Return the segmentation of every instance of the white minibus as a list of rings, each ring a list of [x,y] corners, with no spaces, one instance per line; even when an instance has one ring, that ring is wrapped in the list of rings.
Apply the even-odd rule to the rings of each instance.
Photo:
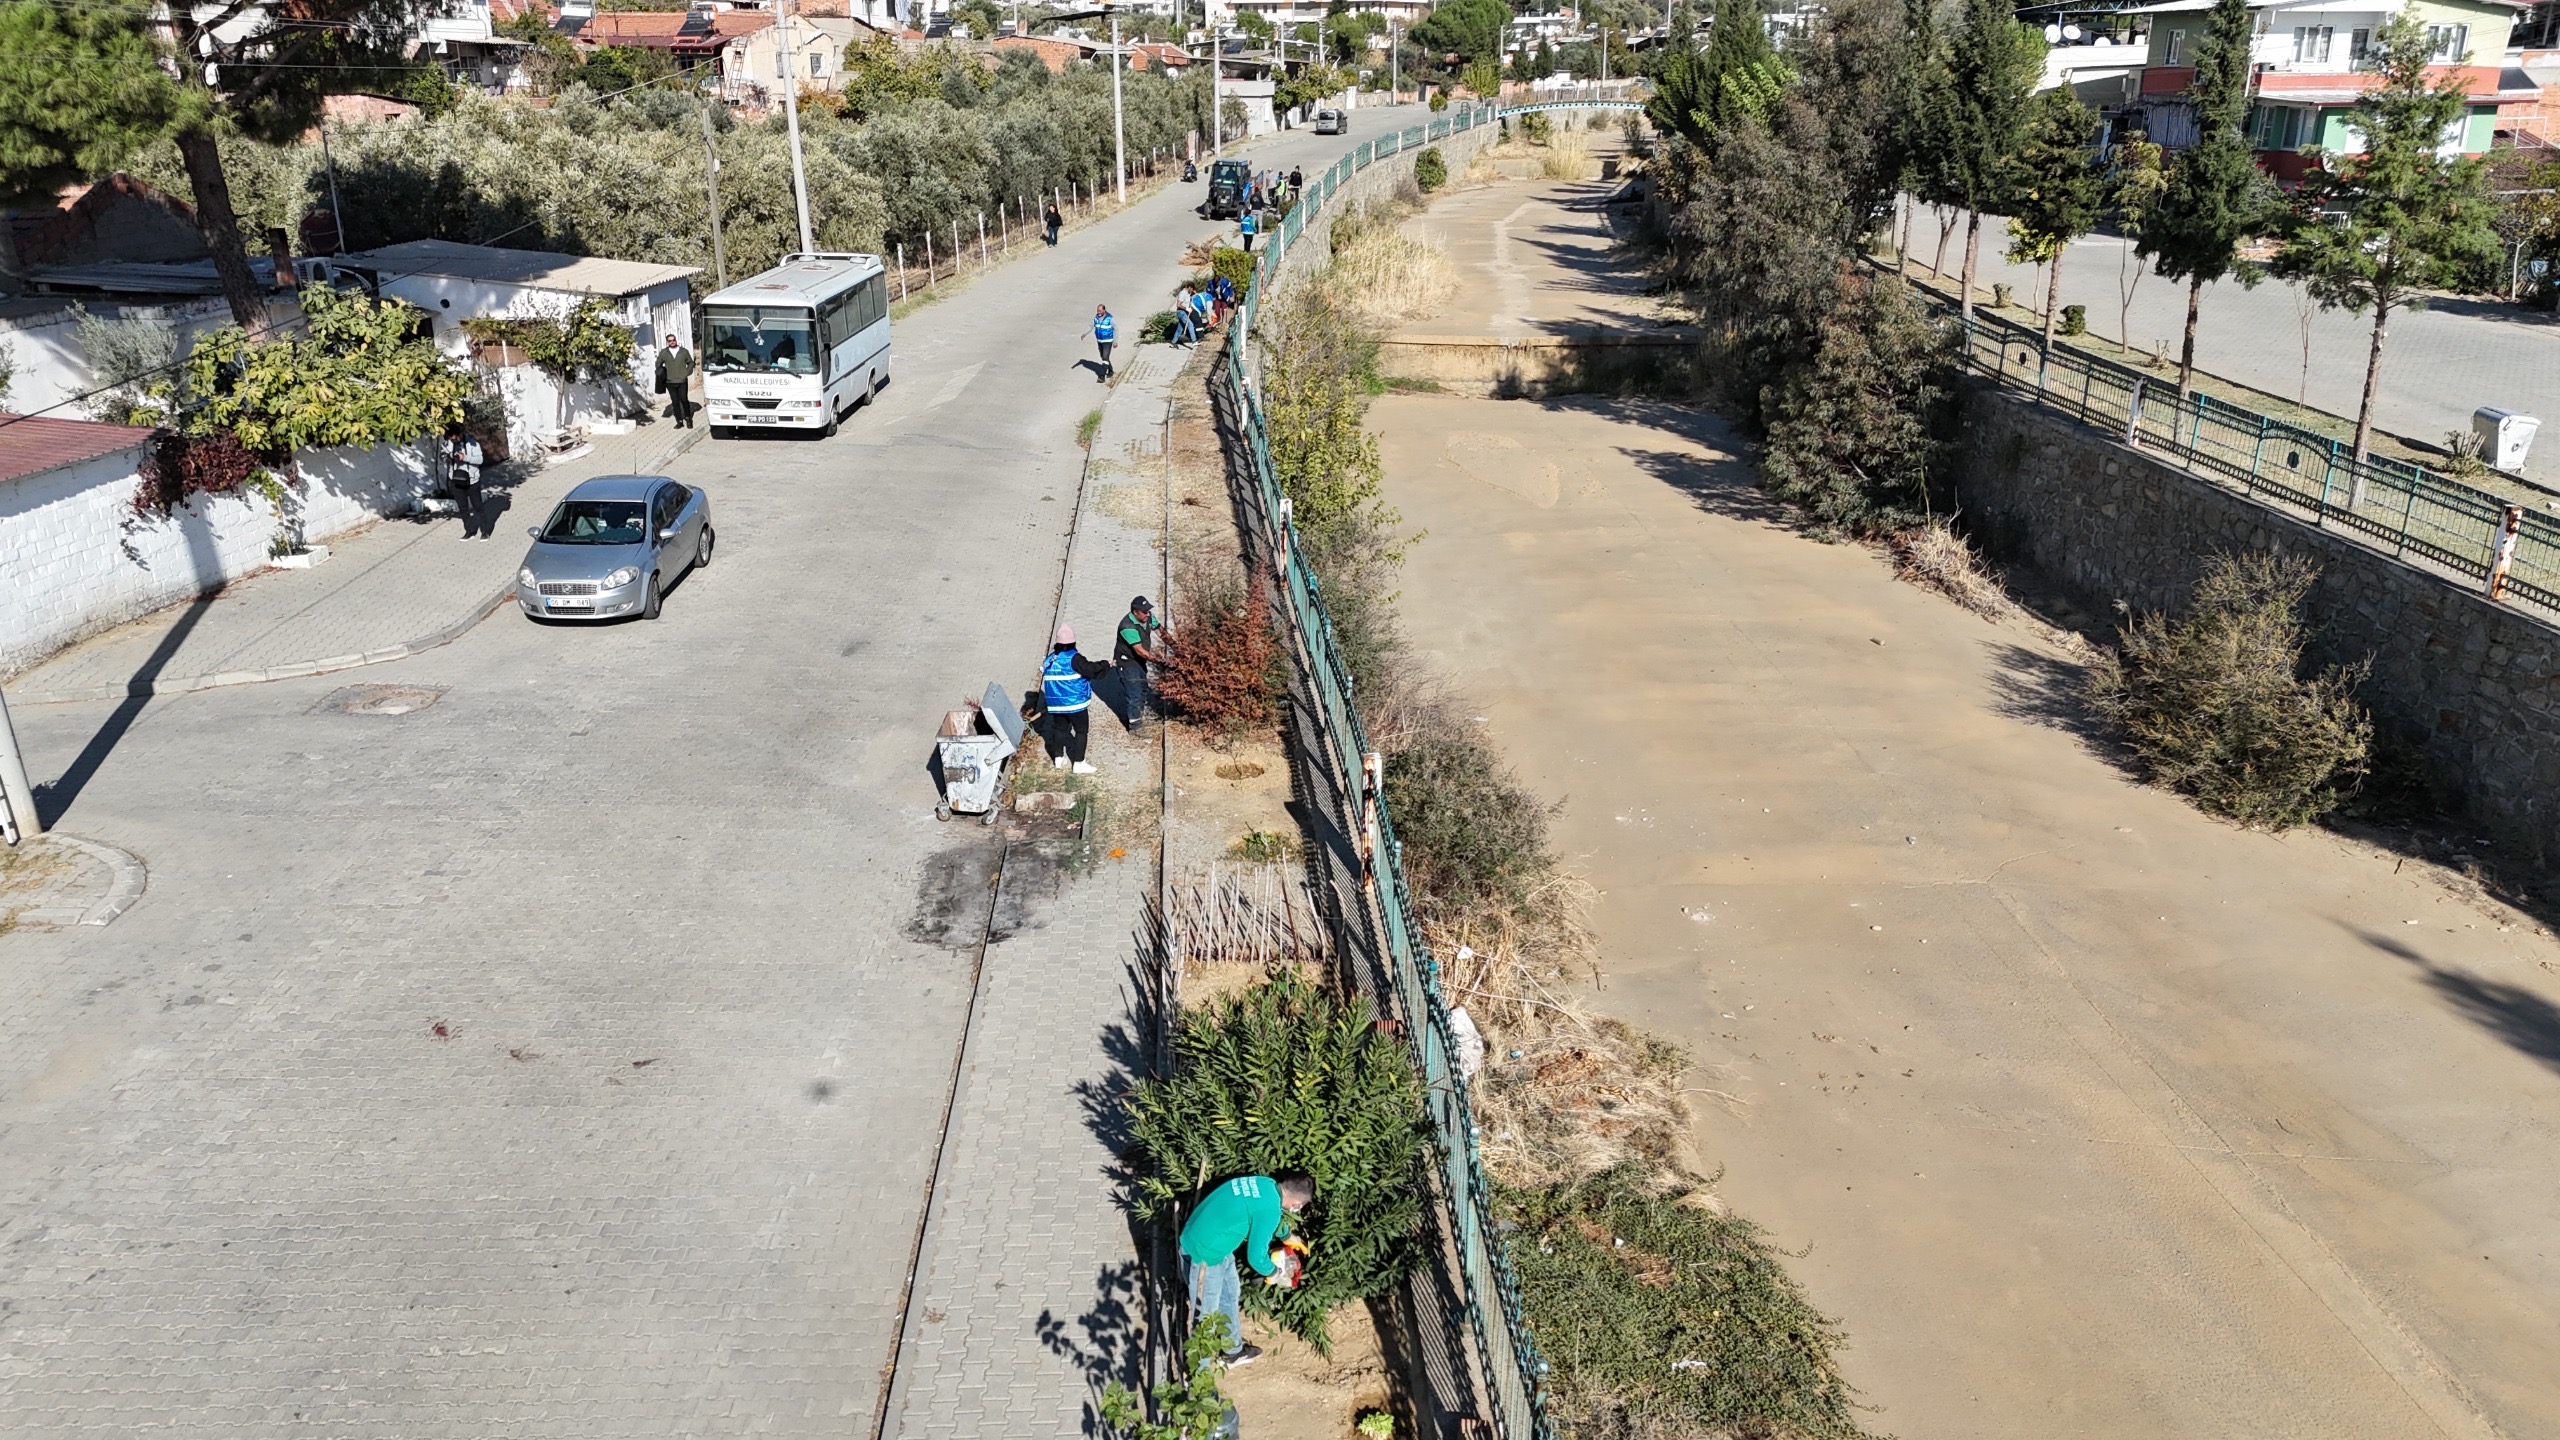
[[[841,416],[866,401],[888,380],[891,363],[887,281],[880,256],[864,254],[819,253],[787,255],[777,267],[714,293],[703,304],[701,357],[708,424],[715,440],[751,428],[813,429],[832,435]]]

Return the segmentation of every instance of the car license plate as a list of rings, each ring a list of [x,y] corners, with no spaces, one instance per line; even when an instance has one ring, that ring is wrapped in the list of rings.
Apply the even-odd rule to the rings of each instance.
[[[570,609],[592,609],[595,602],[591,597],[554,597],[549,600],[549,607],[555,610]]]
[[[746,423],[768,425],[778,423],[781,417],[769,414],[751,414],[742,417]]]

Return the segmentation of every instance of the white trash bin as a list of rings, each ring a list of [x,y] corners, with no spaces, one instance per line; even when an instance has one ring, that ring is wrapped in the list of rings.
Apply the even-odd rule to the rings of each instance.
[[[2539,424],[2537,417],[2484,407],[2474,411],[2473,424],[2483,460],[2494,469],[2514,473],[2521,472]]]
[[[937,735],[937,750],[943,794],[936,807],[937,818],[948,820],[955,813],[983,815],[985,824],[995,824],[1001,813],[998,806],[1005,767],[1019,749],[1027,731],[1023,719],[1000,683],[990,682],[980,702],[947,713]]]

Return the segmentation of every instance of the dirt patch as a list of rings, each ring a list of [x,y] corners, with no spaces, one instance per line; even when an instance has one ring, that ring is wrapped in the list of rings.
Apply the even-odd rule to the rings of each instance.
[[[1248,1318],[1247,1336],[1265,1352],[1259,1360],[1224,1375],[1221,1385],[1236,1406],[1243,1434],[1258,1440],[1342,1440],[1355,1434],[1354,1426],[1361,1413],[1390,1407],[1390,1386],[1374,1322],[1367,1305],[1347,1305],[1335,1311],[1329,1321],[1334,1353],[1326,1357],[1296,1338]]]

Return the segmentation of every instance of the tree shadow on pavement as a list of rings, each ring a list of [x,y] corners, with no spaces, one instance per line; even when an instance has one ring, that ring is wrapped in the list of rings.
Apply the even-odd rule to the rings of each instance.
[[[1996,642],[1989,645],[1997,668],[1991,676],[1993,711],[2005,717],[2059,730],[2080,740],[2095,754],[2121,766],[2126,758],[2105,721],[2087,697],[2088,666],[2082,662],[2042,653],[2014,643]]]
[[[2527,1057],[2554,1071],[2560,1071],[2560,1006],[2523,987],[2440,966],[2409,945],[2391,937],[2347,925],[2348,930],[2373,948],[2417,966],[2426,985],[2456,1013]]]
[[[1098,1405],[1104,1387],[1115,1381],[1139,1387],[1141,1376],[1140,1356],[1149,1329],[1141,1318],[1151,1308],[1149,1288],[1140,1262],[1128,1260],[1097,1271],[1095,1301],[1091,1307],[1070,1321],[1045,1308],[1034,1322],[1035,1333],[1044,1346],[1078,1371],[1088,1389],[1081,1422],[1084,1435],[1100,1438],[1105,1432]]]

